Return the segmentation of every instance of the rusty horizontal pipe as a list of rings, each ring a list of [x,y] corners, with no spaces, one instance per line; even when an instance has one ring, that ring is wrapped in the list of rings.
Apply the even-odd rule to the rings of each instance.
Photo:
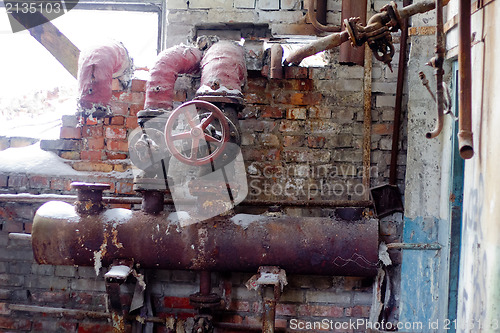
[[[436,243],[391,243],[387,244],[387,249],[399,249],[418,250],[439,250],[443,247],[440,244]]]
[[[36,213],[33,224],[32,241],[34,256],[38,263],[58,265],[107,266],[117,258],[130,259],[144,268],[254,272],[261,266],[278,266],[290,273],[320,275],[373,276],[377,273],[378,223],[376,219],[366,219],[356,222],[348,222],[335,218],[297,218],[285,216],[279,217],[239,214],[232,217],[218,217],[198,223],[185,212],[152,214],[119,208],[107,210],[96,216],[78,215],[73,206],[63,202],[52,201],[41,206]]]
[[[341,32],[341,26],[328,26],[323,24],[319,22],[319,16],[326,18],[326,9],[319,6],[320,1],[316,0],[307,0],[307,14],[310,21],[313,26],[317,31],[324,32]],[[327,6],[325,2],[322,2],[323,6]]]
[[[308,207],[370,207],[374,204],[369,200],[363,200],[359,201],[355,200],[336,200],[332,201],[322,200],[318,201],[304,200],[279,201],[275,200],[245,200],[238,205],[243,206],[259,206]],[[73,203],[77,199],[77,195],[68,195],[46,194],[36,195],[26,193],[22,194],[0,194],[0,202],[17,202],[44,203],[53,200],[61,201],[69,203]],[[138,197],[103,197],[101,202],[108,204],[142,204],[142,198]],[[163,201],[167,205],[171,205],[175,203],[171,198],[167,198]],[[187,201],[181,203],[184,204],[195,203],[195,201]]]
[[[14,240],[29,242],[31,242],[31,234],[25,233],[9,233],[8,236],[9,239]]]
[[[471,112],[471,54],[471,9],[470,4],[463,0],[459,0],[459,53],[458,57],[459,71],[459,87],[460,91],[459,96],[459,127],[458,140],[460,156],[464,159],[468,159],[472,158],[474,154]]]
[[[284,64],[286,66],[291,64],[296,65],[300,64],[302,60],[308,57],[316,54],[325,50],[332,49],[339,46],[343,43],[349,40],[349,35],[347,31],[344,31],[339,33],[333,33],[325,37],[320,38],[307,45],[304,46],[293,52],[285,59]]]

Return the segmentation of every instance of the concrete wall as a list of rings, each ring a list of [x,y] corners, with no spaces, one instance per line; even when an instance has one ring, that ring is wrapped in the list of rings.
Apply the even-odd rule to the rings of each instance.
[[[497,22],[500,11],[500,2],[494,1],[472,15],[472,31],[475,36],[472,51],[472,79],[473,127],[475,156],[465,164],[464,215],[463,223],[459,291],[458,332],[478,331],[479,326],[482,332],[498,332],[500,328],[500,267],[499,263],[500,253],[500,227],[498,213],[500,196],[498,166],[500,154],[497,148],[500,135],[497,128],[500,124],[500,120],[497,109],[500,101],[497,91],[498,84],[500,84],[500,70],[496,54],[500,43],[500,26]]]

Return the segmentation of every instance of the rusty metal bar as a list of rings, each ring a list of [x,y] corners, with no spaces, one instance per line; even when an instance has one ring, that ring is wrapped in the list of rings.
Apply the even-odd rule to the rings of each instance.
[[[369,200],[337,200],[331,201],[323,200],[319,201],[303,200],[284,201],[268,200],[245,200],[238,205],[243,206],[278,206],[289,207],[293,206],[302,207],[370,207],[374,204]],[[0,194],[0,202],[19,202],[42,203],[54,200],[72,203],[77,199],[77,195],[66,195],[44,194],[39,195],[27,194]],[[103,197],[101,202],[108,204],[142,204],[142,198],[138,197]],[[167,205],[175,204],[171,198],[167,198],[163,201]],[[192,201],[185,201],[181,204],[188,204]]]
[[[314,0],[307,0],[307,13],[308,17],[312,24],[315,29],[321,32],[340,32],[342,27],[338,26],[329,26],[325,25],[326,23],[326,1]],[[320,23],[320,20],[324,20],[324,24]],[[319,5],[321,1],[321,6]]]
[[[287,66],[291,64],[298,65],[304,59],[308,57],[328,49],[332,49],[336,47],[349,40],[349,35],[347,31],[345,31],[338,33],[334,33],[325,37],[320,38],[313,42],[309,44],[304,46],[293,52],[286,58],[284,62],[284,66]]]
[[[265,298],[263,304],[264,310],[263,308],[262,323],[262,332],[265,333],[274,333],[275,331],[275,324],[276,304],[276,300],[271,298]]]
[[[371,156],[371,125],[372,119],[371,115],[372,103],[372,70],[373,64],[371,51],[369,48],[365,48],[364,84],[363,88],[364,94],[364,115],[363,124],[364,128],[363,135],[363,177],[362,182],[365,189],[365,200],[369,199],[370,178]]]
[[[274,44],[271,48],[270,74],[270,78],[273,79],[283,79],[283,68],[282,63],[283,53],[283,49],[281,45],[279,44]]]
[[[444,122],[444,97],[443,78],[444,72],[443,67],[445,52],[444,38],[443,7],[443,0],[436,0],[436,40],[436,56],[431,61],[431,65],[435,68],[436,84],[436,100],[437,120],[436,125],[433,131],[427,133],[426,136],[429,140],[436,137],[441,133]]]
[[[51,315],[60,316],[64,316],[73,317],[79,319],[111,319],[112,315],[111,313],[104,312],[100,312],[85,310],[40,306],[21,304],[9,304],[9,309],[13,311],[27,312],[32,313],[41,313]],[[129,321],[147,322],[156,323],[160,324],[165,325],[166,320],[158,317],[144,317],[138,316],[128,315],[124,318]]]
[[[407,42],[408,34],[408,20],[406,17],[402,22],[400,41],[400,48],[397,83],[396,98],[394,113],[393,130],[391,154],[390,172],[389,181],[389,185],[396,185],[397,181],[397,159],[399,147],[399,138],[401,122],[401,116],[403,96],[404,81],[406,69]],[[403,6],[407,6],[411,4],[411,0],[403,0]]]
[[[378,253],[378,221],[372,218],[350,223],[337,218],[273,217],[257,215],[239,214],[232,217],[218,217],[200,222],[187,214],[167,213],[152,215],[144,212],[119,209],[110,209],[97,216],[77,215],[71,205],[60,202],[50,202],[40,207],[34,219],[32,237],[34,257],[38,263],[59,265],[108,266],[117,258],[129,259],[145,268],[220,271],[255,271],[261,266],[279,266],[289,273],[323,275],[372,276],[377,273]],[[61,211],[66,213],[61,217]]]
[[[459,53],[458,57],[459,71],[459,128],[458,139],[460,155],[463,159],[468,159],[472,158],[474,154],[473,141],[471,113],[471,53],[471,14],[470,1],[459,0]]]
[[[399,249],[418,250],[441,250],[442,248],[441,244],[435,243],[391,243],[387,244],[387,249]]]

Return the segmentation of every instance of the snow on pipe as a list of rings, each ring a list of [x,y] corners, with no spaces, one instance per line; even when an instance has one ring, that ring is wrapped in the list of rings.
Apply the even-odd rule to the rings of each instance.
[[[150,78],[146,84],[146,92],[145,109],[171,109],[173,104],[174,87],[178,74],[186,74],[196,72],[199,68],[199,64],[202,57],[202,52],[198,48],[184,45],[177,45],[161,52],[154,66],[150,71]]]
[[[133,63],[126,49],[122,43],[114,41],[108,41],[81,52],[78,67],[78,103],[80,111],[83,115],[100,117],[111,115],[111,108],[109,104],[112,94],[112,82],[113,78],[118,78],[123,86],[128,86],[133,67]]]
[[[245,56],[243,47],[231,41],[220,41],[212,46],[207,51],[201,62],[202,73],[201,78],[201,85],[196,94],[198,96],[214,95],[217,96],[229,96],[242,97],[241,89],[246,83],[247,74]]]

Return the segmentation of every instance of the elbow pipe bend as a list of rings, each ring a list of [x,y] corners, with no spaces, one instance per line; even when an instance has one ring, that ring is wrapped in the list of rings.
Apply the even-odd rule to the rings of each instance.
[[[145,109],[171,109],[173,104],[174,88],[178,74],[186,74],[193,73],[199,70],[199,66],[202,56],[202,52],[198,48],[184,45],[178,45],[162,51],[159,55],[156,62],[150,72],[150,78],[146,84],[146,90]]]
[[[338,26],[328,26],[324,25],[319,22],[318,22],[315,11],[317,0],[307,0],[308,11],[307,13],[308,17],[311,22],[311,23],[316,30],[323,32],[340,32],[342,27]]]
[[[84,51],[80,55],[78,67],[78,104],[80,112],[84,115],[93,116],[107,116],[111,115],[111,108],[109,104],[112,96],[112,80],[117,77],[121,82],[123,86],[128,86],[133,68],[133,62],[129,55],[127,50],[122,43],[114,41],[109,41]]]

